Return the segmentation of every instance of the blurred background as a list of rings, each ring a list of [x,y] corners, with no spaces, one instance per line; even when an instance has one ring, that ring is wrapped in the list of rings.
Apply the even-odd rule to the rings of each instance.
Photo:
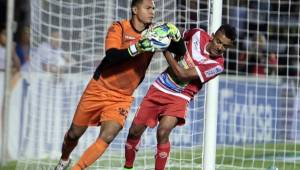
[[[0,100],[1,140],[0,147],[2,151],[1,161],[9,164],[0,168],[13,169],[51,169],[57,162],[64,133],[70,124],[78,100],[87,82],[104,55],[104,40],[108,26],[114,21],[130,17],[130,0],[14,0],[14,21],[11,29],[13,33],[13,45],[10,69],[5,66],[6,44],[7,0],[0,0]],[[216,161],[217,169],[267,169],[274,166],[286,170],[300,170],[300,101],[299,84],[300,66],[299,62],[300,48],[300,2],[296,0],[223,0],[221,5],[222,11],[221,23],[229,23],[237,29],[238,36],[235,46],[225,54],[225,71],[220,77],[218,93],[219,97],[218,105],[210,107],[218,107],[217,157]],[[175,129],[172,138],[174,148],[167,169],[200,169],[202,163],[204,112],[205,97],[207,92],[204,87],[199,95],[190,103],[186,126]],[[199,27],[208,30],[211,21],[212,6],[216,5],[213,0],[156,0],[156,22],[171,22],[184,29]],[[123,156],[123,144],[133,115],[132,113],[125,128],[102,159],[90,169],[112,169],[122,166],[120,151]],[[156,54],[145,79],[135,94],[136,100],[131,112],[134,113],[145,92],[154,79],[167,65],[161,54]],[[151,151],[155,150],[155,129],[146,132],[137,168],[153,169],[153,157]],[[91,129],[83,139],[74,154],[75,159],[97,135],[97,129]],[[9,81],[10,86],[9,111],[4,110],[5,92],[5,72],[11,71]]]
[[[223,0],[223,22],[229,23],[237,28],[238,32],[237,50],[232,50],[226,61],[226,71],[229,74],[246,75],[258,75],[263,76],[267,75],[290,76],[298,76],[299,71],[297,67],[299,52],[299,2],[295,0],[282,0],[278,1],[274,0],[265,1],[249,0],[231,0],[233,1]],[[14,41],[17,47],[16,51],[21,66],[29,60],[30,32],[30,16],[31,12],[35,15],[34,11],[30,11],[30,0],[15,0],[14,19],[13,32],[14,30]],[[206,30],[207,24],[203,21],[207,20],[207,15],[206,10],[208,3],[199,1],[191,1],[177,0],[178,7],[185,10],[178,10],[176,15],[180,16],[176,20],[178,26],[189,28],[200,26]],[[7,0],[0,0],[1,7],[0,11],[0,23],[3,28],[6,24]],[[48,26],[43,24],[42,40],[52,36],[46,34],[51,34],[57,25]],[[58,23],[59,16],[54,16],[50,13],[44,13],[42,17],[50,19],[52,23]],[[40,1],[44,3],[44,8],[49,3],[47,8],[51,8],[52,12],[58,11],[59,7],[51,6],[51,1]],[[74,30],[74,35],[62,34],[63,38],[68,38],[76,36],[81,36],[78,30]],[[72,47],[66,42],[62,42],[62,47],[66,50],[74,49],[74,43]],[[118,1],[118,5],[125,7],[129,2]],[[190,9],[188,12],[185,9],[188,3]],[[186,22],[186,16],[193,22]],[[199,16],[198,8],[203,9]],[[123,11],[119,9],[120,16]]]

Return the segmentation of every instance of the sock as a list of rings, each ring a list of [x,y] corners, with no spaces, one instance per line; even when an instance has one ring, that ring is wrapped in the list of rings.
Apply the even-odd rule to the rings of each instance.
[[[67,161],[69,158],[70,154],[77,145],[78,144],[78,140],[74,140],[70,139],[70,138],[66,132],[64,139],[64,141],[62,145],[62,154],[61,158],[63,161]]]
[[[157,147],[157,152],[155,156],[155,170],[164,170],[167,160],[169,156],[170,150],[170,143],[168,142],[169,143],[162,144],[158,144]]]
[[[98,138],[95,143],[92,144],[84,153],[76,164],[72,169],[73,170],[80,170],[85,168],[89,166],[97,160],[104,152],[107,149],[108,145],[107,143],[100,138]]]
[[[133,163],[135,159],[136,153],[138,150],[140,142],[140,138],[138,139],[127,139],[125,146],[125,157],[126,161],[125,162],[125,166],[123,166],[127,168],[131,168],[133,167]]]

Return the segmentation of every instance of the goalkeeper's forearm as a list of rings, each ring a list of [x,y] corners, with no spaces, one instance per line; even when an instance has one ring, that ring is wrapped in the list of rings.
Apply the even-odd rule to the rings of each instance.
[[[186,49],[185,44],[183,39],[181,38],[178,42],[172,41],[171,42],[168,48],[167,49],[168,51],[173,53],[179,56],[184,56],[186,52]]]
[[[101,67],[101,69],[107,67],[111,67],[116,66],[116,65],[125,61],[132,58],[128,52],[128,50],[126,49],[119,49],[113,48],[108,50],[107,49],[105,57],[102,60],[97,69],[99,70]]]
[[[106,54],[102,61],[100,65],[102,66],[106,65],[105,66],[109,65],[112,66],[120,63],[133,58],[132,54],[129,52],[130,46],[129,48],[123,49],[119,49],[115,48],[109,49],[106,51]]]
[[[95,72],[93,77],[97,80],[99,78],[100,74],[103,68],[104,69],[108,67],[114,67],[118,64],[127,60],[132,59],[132,57],[129,53],[127,49],[121,49],[111,48],[113,49],[108,49],[106,52],[106,56],[103,58],[101,62],[98,66]]]
[[[113,48],[111,49],[110,49],[106,51],[106,55],[104,59],[108,61],[105,62],[109,62],[107,63],[114,65],[112,64],[117,64],[132,58],[132,57],[129,53],[127,49],[119,49]]]

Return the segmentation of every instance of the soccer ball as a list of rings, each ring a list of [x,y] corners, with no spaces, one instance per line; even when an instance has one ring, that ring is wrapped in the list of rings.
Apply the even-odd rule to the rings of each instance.
[[[161,37],[153,36],[149,38],[152,43],[153,47],[154,47],[155,51],[164,51],[169,45],[171,41],[172,40],[168,37]]]
[[[157,51],[162,51],[166,49],[169,45],[171,41],[171,39],[169,36],[169,27],[164,23],[159,23],[152,26],[143,32],[142,33],[142,37],[144,37],[150,40],[156,52]]]

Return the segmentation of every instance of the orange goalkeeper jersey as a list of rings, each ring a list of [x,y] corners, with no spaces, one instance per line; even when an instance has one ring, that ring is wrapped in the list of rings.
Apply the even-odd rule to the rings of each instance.
[[[109,89],[120,93],[126,95],[132,95],[134,91],[142,81],[145,75],[147,69],[153,56],[153,53],[146,52],[148,53],[143,53],[131,58],[124,60],[116,65],[111,66],[107,66],[101,70],[99,79],[98,80],[99,84]],[[114,22],[108,30],[105,42],[105,49],[106,51],[113,48],[120,49],[126,49],[132,44],[136,43],[140,37],[142,33],[136,31],[133,27],[129,20],[123,20],[118,22]],[[123,56],[119,56],[120,58]]]

